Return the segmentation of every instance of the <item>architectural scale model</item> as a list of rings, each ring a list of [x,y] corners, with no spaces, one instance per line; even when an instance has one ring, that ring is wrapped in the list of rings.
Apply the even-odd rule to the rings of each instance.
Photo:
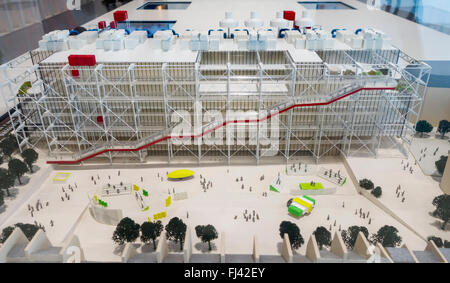
[[[450,125],[444,123],[439,126],[440,137],[417,135],[432,132],[433,125],[418,127],[432,69],[426,62],[413,58],[395,46],[387,31],[369,27],[354,29],[342,27],[327,29],[316,23],[309,9],[274,11],[270,20],[249,9],[247,20],[237,20],[234,13],[226,11],[224,19],[210,23],[211,29],[160,27],[153,29],[140,26],[130,10],[119,10],[113,12],[114,22],[102,17],[95,28],[53,31],[44,35],[37,48],[1,66],[0,94],[7,110],[9,135],[4,140],[17,143],[10,151],[7,142],[0,141],[1,157],[8,170],[0,168],[4,188],[7,207],[0,215],[0,262],[241,262],[446,262],[450,260],[448,222],[438,211],[448,199],[448,166],[444,174],[445,156],[450,149],[446,136]],[[14,187],[28,187],[22,198],[6,198],[6,190]],[[21,223],[29,223],[38,230],[30,236]],[[442,178],[441,188],[431,176]],[[131,1],[126,7],[135,7],[139,1]]]

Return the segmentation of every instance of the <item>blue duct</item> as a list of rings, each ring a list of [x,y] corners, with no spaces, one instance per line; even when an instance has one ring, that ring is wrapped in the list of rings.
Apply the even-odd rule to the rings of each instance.
[[[284,38],[285,36],[285,35],[281,33],[290,29],[288,28],[282,28],[284,29],[280,29],[278,34],[278,38]]]
[[[355,31],[355,35],[356,35],[360,32],[364,30],[361,28],[360,28]]]
[[[331,32],[332,36],[332,38],[336,38],[336,32],[339,30],[346,30],[346,28],[341,28],[343,29],[337,28],[335,30],[334,28]]]

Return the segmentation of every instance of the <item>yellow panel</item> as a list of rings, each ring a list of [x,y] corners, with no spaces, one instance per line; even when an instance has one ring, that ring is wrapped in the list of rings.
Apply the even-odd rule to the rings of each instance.
[[[169,207],[171,204],[171,196],[169,196],[166,200],[166,207]]]
[[[133,183],[133,188],[135,191],[139,191],[140,189],[140,187],[134,184]]]
[[[190,170],[184,169],[180,169],[182,170],[177,170],[172,172],[167,175],[169,179],[181,179],[190,177],[194,175],[196,173]]]
[[[313,208],[311,204],[310,203],[303,200],[299,198],[295,198],[292,200],[303,206],[307,208],[309,213],[310,212],[311,212]]]
[[[53,181],[66,181],[69,177],[71,174],[72,173],[59,172],[53,179]]]

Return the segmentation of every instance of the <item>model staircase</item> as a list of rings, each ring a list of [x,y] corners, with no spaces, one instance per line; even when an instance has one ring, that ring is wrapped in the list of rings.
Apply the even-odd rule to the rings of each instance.
[[[275,105],[269,109],[263,111],[258,115],[257,119],[231,120],[224,122],[212,122],[203,126],[199,134],[189,134],[181,136],[171,136],[172,131],[178,124],[153,135],[144,138],[136,142],[125,145],[115,145],[103,144],[98,146],[94,146],[77,154],[72,156],[72,160],[64,160],[48,161],[47,164],[78,164],[84,161],[105,153],[112,152],[136,152],[163,141],[174,138],[198,138],[226,125],[232,123],[258,123],[276,116],[293,108],[300,107],[316,106],[327,105],[363,90],[394,90],[397,85],[397,81],[393,79],[362,79],[354,82],[326,95],[320,95],[304,97],[296,97]]]

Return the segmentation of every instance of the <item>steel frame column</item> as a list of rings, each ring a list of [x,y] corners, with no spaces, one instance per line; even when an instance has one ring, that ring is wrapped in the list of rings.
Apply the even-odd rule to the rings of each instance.
[[[288,127],[286,130],[286,134],[285,141],[286,139],[285,152],[286,162],[287,164],[290,158],[290,149],[291,137],[292,125],[293,113],[294,109],[290,109],[288,112]],[[297,68],[296,65],[292,62],[291,61],[292,69],[293,67],[292,72],[291,93],[291,98],[294,102],[296,90]]]
[[[258,65],[259,73],[259,78],[257,87],[258,91],[259,98],[258,99],[258,107],[257,116],[259,119],[259,117],[261,113],[261,108],[263,100],[262,95],[262,87],[263,71],[263,67],[261,63],[259,61]],[[257,136],[256,155],[256,164],[259,165],[260,153],[260,123],[257,123]]]
[[[195,65],[195,100],[194,105],[195,103],[194,111],[195,111],[194,115],[195,119],[194,124],[194,135],[198,135],[201,134],[202,128],[202,105],[201,103],[199,90],[200,86],[200,79],[199,70],[200,66],[198,62],[196,62]],[[198,137],[197,139],[198,147],[198,163],[200,163],[202,156],[202,137]]]
[[[163,63],[162,66],[162,74],[163,92],[164,102],[165,108],[164,106],[165,114],[165,122],[166,132],[169,128],[170,122],[170,108],[168,99],[167,74],[167,63]],[[168,163],[170,163],[172,159],[173,155],[171,141],[170,139],[167,140],[168,150]]]
[[[103,65],[104,64],[99,64],[94,70],[95,78],[97,85],[97,89],[99,105],[101,110],[102,117],[104,117],[103,125],[105,138],[106,138],[106,143],[111,149],[112,145],[110,140],[108,137],[109,134],[107,130],[106,124],[108,120],[104,113],[103,106],[102,92],[100,86],[100,82],[98,77],[98,73],[102,73]],[[108,152],[108,153],[110,161],[110,164],[112,164],[112,158],[111,151]],[[103,85],[102,83],[103,93],[105,93],[105,89],[104,84]]]

